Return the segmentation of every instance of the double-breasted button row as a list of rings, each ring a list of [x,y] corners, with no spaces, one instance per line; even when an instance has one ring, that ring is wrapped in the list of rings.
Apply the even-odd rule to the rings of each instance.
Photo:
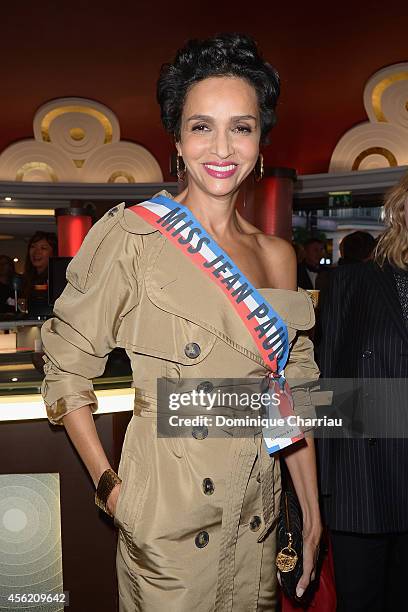
[[[208,427],[204,426],[197,426],[192,428],[192,435],[195,439],[200,440],[201,440],[205,439],[208,435]]]
[[[195,544],[197,548],[203,548],[208,545],[209,540],[209,536],[208,532],[203,530],[198,533],[195,538]]]
[[[252,517],[249,523],[250,530],[254,532],[258,531],[260,529],[262,521],[260,517],[256,515]]]
[[[196,358],[200,355],[201,351],[200,345],[194,342],[190,342],[185,345],[184,351],[186,356],[191,359],[195,359]]]
[[[203,381],[197,385],[196,389],[198,392],[202,391],[205,393],[210,393],[213,391],[214,387],[214,385],[209,381]]]
[[[215,489],[214,483],[211,478],[204,478],[202,484],[202,488],[205,495],[211,495],[214,493]]]

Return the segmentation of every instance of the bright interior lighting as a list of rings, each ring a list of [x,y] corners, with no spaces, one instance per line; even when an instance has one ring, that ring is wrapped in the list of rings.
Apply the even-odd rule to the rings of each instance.
[[[39,394],[31,395],[0,396],[0,421],[8,421],[46,419],[47,417],[44,402]],[[110,413],[128,411],[133,411],[134,403],[134,388],[123,388],[125,389],[96,390],[96,394],[98,401],[98,409],[96,414]]]
[[[26,363],[28,364],[6,364],[0,365],[0,372],[9,371],[23,371],[34,370],[35,368],[34,364],[30,364]],[[2,352],[1,350],[0,353]]]
[[[0,215],[17,216],[50,216],[54,217],[55,213],[54,209],[41,209],[19,208],[8,208],[0,207]]]
[[[352,192],[350,191],[330,191],[332,192],[328,192],[329,197],[330,196],[341,195],[351,195]]]
[[[19,260],[16,256],[14,259],[13,257],[13,262],[18,262]]]
[[[12,198],[8,196],[4,198],[6,202],[7,200],[8,202],[12,201]]]
[[[13,382],[17,382],[18,380],[18,378],[16,377],[14,377],[10,380]]]

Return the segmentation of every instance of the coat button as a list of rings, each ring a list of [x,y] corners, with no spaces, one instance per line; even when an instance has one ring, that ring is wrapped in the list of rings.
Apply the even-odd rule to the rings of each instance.
[[[208,532],[204,531],[201,531],[196,535],[195,540],[195,544],[197,548],[203,548],[208,545],[209,540],[209,536]]]
[[[205,495],[211,495],[213,494],[215,489],[214,484],[211,478],[205,478],[202,483],[202,488]]]
[[[184,351],[186,356],[192,359],[193,359],[197,358],[200,354],[201,353],[201,349],[199,345],[195,342],[191,342],[186,345]]]
[[[108,216],[112,217],[113,216],[118,212],[118,207],[114,207],[108,211]]]
[[[365,350],[363,353],[363,358],[368,359],[366,358],[371,358],[373,354],[374,353],[370,350]]]
[[[249,524],[250,529],[255,532],[258,531],[261,525],[261,518],[258,516],[256,515],[252,517]]]
[[[209,381],[206,381],[199,383],[196,388],[196,389],[198,392],[202,391],[205,393],[210,393],[213,391],[214,387],[214,385]]]
[[[205,426],[197,426],[192,429],[192,435],[195,439],[200,440],[201,440],[205,439],[208,435],[208,428]]]

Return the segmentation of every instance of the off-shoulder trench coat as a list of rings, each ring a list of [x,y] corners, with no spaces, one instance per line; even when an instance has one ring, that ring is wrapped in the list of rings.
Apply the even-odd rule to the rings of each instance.
[[[227,612],[273,611],[276,607],[275,530],[280,494],[279,460],[266,454],[260,437],[215,439],[193,429],[189,438],[158,438],[156,434],[156,378],[264,378],[269,371],[249,333],[220,290],[175,247],[155,229],[121,204],[107,212],[93,227],[67,270],[68,285],[55,305],[54,316],[42,326],[46,374],[42,389],[50,422],[59,423],[65,414],[87,404],[98,409],[91,381],[103,373],[108,353],[115,347],[124,347],[131,361],[135,389],[134,415],[126,432],[119,471],[123,481],[114,520],[119,529],[117,559],[120,611]],[[318,375],[312,344],[305,332],[315,324],[312,302],[305,292],[263,288],[261,292],[286,322],[292,347],[285,372],[288,379],[316,379]],[[310,392],[294,393],[296,410],[307,410],[312,402]]]

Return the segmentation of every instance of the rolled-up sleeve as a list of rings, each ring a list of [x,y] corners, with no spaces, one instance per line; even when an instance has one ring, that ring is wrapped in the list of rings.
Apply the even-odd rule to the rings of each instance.
[[[92,379],[102,375],[110,352],[115,348],[117,334],[123,319],[138,304],[138,259],[140,255],[137,237],[126,232],[115,220],[105,215],[91,230],[77,255],[71,262],[67,271],[67,285],[54,307],[54,316],[44,323],[41,332],[44,348],[45,376],[42,386],[42,393],[46,406],[49,420],[54,424],[62,424],[62,418],[70,412],[88,404],[94,412],[97,408],[97,401],[93,388]]]

